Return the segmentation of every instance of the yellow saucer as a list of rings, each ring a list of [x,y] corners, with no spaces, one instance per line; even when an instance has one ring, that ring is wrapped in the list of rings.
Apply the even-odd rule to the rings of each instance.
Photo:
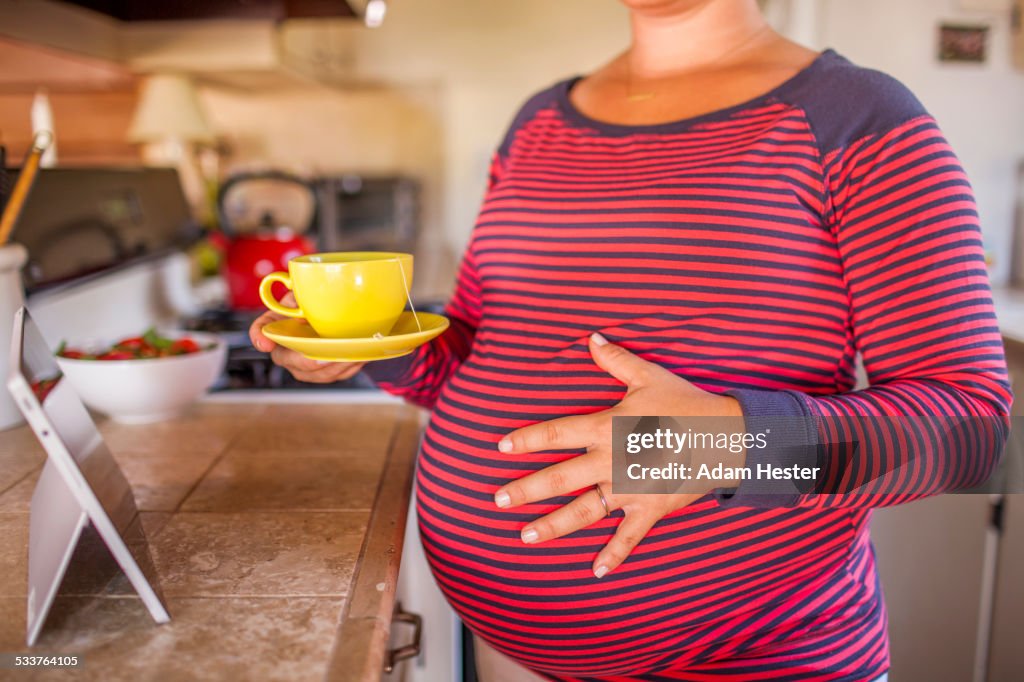
[[[322,338],[302,319],[282,319],[267,324],[263,329],[264,335],[279,345],[292,349],[311,359],[335,362],[364,362],[388,359],[404,356],[441,334],[450,324],[444,316],[428,313],[403,312],[389,334],[378,338],[371,337],[353,338]],[[417,325],[417,316],[422,330]]]

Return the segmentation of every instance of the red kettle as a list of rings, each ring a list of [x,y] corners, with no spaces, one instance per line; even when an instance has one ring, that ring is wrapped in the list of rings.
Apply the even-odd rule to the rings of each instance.
[[[258,291],[262,278],[274,271],[287,270],[287,262],[295,257],[315,252],[315,243],[305,236],[315,223],[319,208],[315,189],[306,181],[293,175],[278,171],[237,174],[226,180],[218,192],[217,207],[223,241],[222,273],[227,283],[229,306],[237,310],[255,310],[263,307]],[[307,203],[305,225],[283,225],[274,211],[288,207],[272,205],[284,196],[292,200],[279,203],[295,205],[295,193],[304,198],[297,203]],[[255,192],[255,200],[243,191],[243,185]],[[249,230],[242,230],[246,222]],[[236,200],[241,196],[241,204]]]

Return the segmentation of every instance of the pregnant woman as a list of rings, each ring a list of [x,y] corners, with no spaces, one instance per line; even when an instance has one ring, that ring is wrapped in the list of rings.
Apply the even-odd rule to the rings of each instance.
[[[528,100],[495,153],[487,195],[460,268],[447,333],[407,357],[364,367],[383,388],[434,410],[422,447],[418,478],[418,510],[424,548],[441,589],[474,633],[484,680],[838,680],[865,682],[884,679],[888,666],[886,616],[868,532],[871,507],[976,484],[990,473],[996,457],[982,454],[902,461],[897,450],[884,465],[928,474],[919,494],[890,498],[849,495],[756,495],[740,485],[734,494],[622,495],[611,488],[611,415],[743,415],[749,421],[774,416],[949,415],[1002,418],[1011,401],[1001,343],[993,314],[975,207],[967,178],[932,118],[903,86],[885,75],[856,66],[834,52],[814,53],[771,32],[753,0],[623,0],[631,11],[632,47],[592,74],[558,83]],[[276,316],[267,313],[252,326],[253,343],[304,381],[329,382],[348,377],[361,366],[314,363],[268,341],[259,330]],[[871,386],[855,392],[855,354],[860,353]]]

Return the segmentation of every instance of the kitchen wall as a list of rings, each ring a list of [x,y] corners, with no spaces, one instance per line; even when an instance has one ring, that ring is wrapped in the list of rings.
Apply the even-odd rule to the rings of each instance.
[[[420,175],[425,184],[425,228],[433,246],[447,248],[449,262],[459,255],[472,227],[485,184],[489,159],[519,105],[533,92],[565,76],[592,69],[624,47],[628,39],[626,12],[613,0],[518,0],[513,3],[481,2],[473,0],[394,3],[382,28],[371,30],[351,22],[289,22],[279,36],[289,69],[342,87],[334,89],[295,81],[290,88],[255,91],[219,83],[215,77],[203,79],[202,97],[215,126],[225,133],[235,148],[231,163],[243,167],[262,162],[303,169],[385,172],[403,171]]]
[[[449,252],[437,259],[435,269],[442,274],[435,289],[447,291],[453,267],[471,229],[484,188],[489,158],[519,105],[535,91],[563,77],[592,69],[627,45],[627,14],[615,0],[518,0],[513,3],[443,0],[394,3],[382,28],[371,30],[354,21],[291,21],[275,33],[273,24],[254,22],[207,22],[185,26],[162,24],[118,26],[100,16],[44,0],[0,0],[0,33],[74,54],[120,62],[136,73],[167,70],[194,73],[210,119],[233,149],[228,168],[281,167],[298,171],[404,173],[416,174],[424,181],[424,220],[429,247]],[[119,142],[127,123],[123,111],[111,119]],[[20,118],[21,100],[7,111]],[[113,142],[105,132],[100,140]]]
[[[625,47],[628,41],[627,13],[616,0],[518,0],[514,2],[480,2],[476,0],[447,0],[443,2],[396,3],[380,30],[355,32],[354,72],[362,77],[389,81],[437,83],[442,93],[443,109],[439,112],[443,130],[445,167],[443,200],[445,223],[441,230],[448,242],[461,249],[472,227],[484,186],[489,158],[520,104],[532,93],[564,77],[593,69]]]
[[[533,92],[561,78],[592,69],[622,49],[628,42],[628,16],[617,0],[519,0],[514,3],[481,3],[474,0],[447,0],[443,2],[396,3],[382,28],[371,31],[349,24],[330,27],[292,23],[282,38],[317,76],[330,80],[332,68],[351,78],[432,89],[432,100],[416,107],[430,122],[416,124],[436,131],[439,150],[404,147],[410,162],[421,168],[431,167],[417,157],[439,153],[435,231],[455,250],[461,249],[471,228],[483,188],[488,158],[519,104]],[[774,18],[787,18],[794,35],[818,48],[831,46],[862,65],[880,69],[904,81],[936,116],[968,170],[977,194],[987,250],[994,256],[993,278],[1002,282],[1007,276],[1014,208],[1017,163],[1024,157],[1024,73],[1011,68],[1010,12],[966,11],[961,4],[998,6],[1000,0],[899,0],[768,0]],[[980,65],[942,64],[935,59],[937,26],[942,19],[991,25],[988,63]],[[391,149],[372,150],[358,145],[357,164],[374,165]],[[325,146],[323,162],[349,161],[354,156]],[[334,118],[337,130],[359,126],[358,116]],[[304,112],[299,119],[318,120],[318,113]],[[357,95],[369,103],[371,95]]]
[[[1017,167],[1024,159],[1024,71],[1014,71],[1012,63],[1010,12],[963,11],[961,5],[999,6],[998,0],[862,0],[822,0],[818,18],[820,46],[832,46],[856,62],[886,71],[906,83],[936,118],[967,169],[978,199],[986,248],[994,258],[992,279],[1002,283],[1008,276],[1010,244],[1015,212]],[[988,63],[980,65],[939,63],[935,57],[937,25],[942,21],[991,25]]]
[[[179,69],[194,72],[207,115],[231,148],[227,171],[273,167],[300,172],[401,173],[418,177],[423,182],[423,238],[415,287],[429,297],[444,297],[450,291],[455,265],[471,229],[483,193],[490,157],[519,106],[531,93],[563,77],[592,69],[624,47],[628,38],[626,13],[615,0],[520,0],[515,3],[481,3],[474,0],[435,1],[394,4],[382,28],[371,30],[353,21],[289,21],[281,27],[270,51],[267,33],[251,24],[231,31],[210,23],[190,26],[187,30],[156,25],[130,27],[122,34],[123,52],[132,69],[140,72]]]
[[[423,237],[420,244],[414,288],[421,299],[445,299],[450,292],[457,250],[442,235],[445,222],[443,183],[445,179],[445,132],[443,124],[444,103],[442,90],[434,84],[397,86],[366,86],[342,92],[322,85],[294,83],[281,88],[255,91],[206,83],[200,86],[200,96],[213,127],[224,135],[231,147],[226,166],[230,172],[274,167],[305,175],[359,172],[374,175],[400,174],[418,178],[422,184],[422,209]]]
[[[136,26],[113,33],[108,22],[64,8],[55,28],[31,15],[33,7],[53,7],[52,2],[0,2],[0,32],[123,61],[135,72],[161,68],[161,55],[177,50],[177,60],[201,72],[218,59],[233,68],[273,61],[280,50],[288,68],[287,76],[246,83],[209,72],[199,73],[203,96],[214,124],[233,142],[235,166],[280,165],[297,169],[417,173],[426,180],[426,225],[435,241],[458,253],[469,234],[483,190],[488,159],[519,104],[533,92],[561,78],[593,69],[628,44],[628,15],[617,0],[520,0],[502,3],[473,0],[424,0],[394,3],[382,28],[370,30],[353,21],[287,22],[276,37],[270,25],[233,29],[199,49],[178,29]],[[995,257],[994,277],[1005,280],[1013,221],[1017,163],[1024,154],[1024,73],[1011,69],[1009,12],[967,11],[960,7],[1010,5],[1007,0],[765,0],[775,19],[789,17],[793,34],[816,47],[832,46],[858,63],[887,71],[907,83],[938,119],[965,164],[977,192],[987,247]],[[982,65],[941,65],[935,58],[937,25],[942,19],[991,25],[989,62]],[[191,32],[217,31],[208,25]],[[315,84],[314,79],[344,87]]]

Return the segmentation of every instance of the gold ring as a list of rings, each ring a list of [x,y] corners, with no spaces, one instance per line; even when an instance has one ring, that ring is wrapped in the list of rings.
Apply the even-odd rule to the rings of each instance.
[[[604,494],[600,484],[596,484],[595,489],[599,497],[599,499],[604,509],[606,517],[610,515],[610,511],[608,502]]]

